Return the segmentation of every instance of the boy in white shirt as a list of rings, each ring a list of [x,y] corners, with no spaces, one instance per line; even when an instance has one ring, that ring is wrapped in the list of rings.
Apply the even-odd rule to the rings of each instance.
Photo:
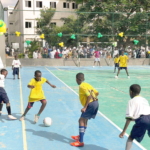
[[[132,98],[128,103],[126,114],[126,123],[122,132],[119,136],[120,138],[124,138],[123,137],[131,121],[135,121],[135,125],[133,127],[130,135],[127,141],[126,146],[126,150],[130,150],[132,146],[133,141],[134,139],[140,142],[142,141],[144,136],[147,130],[150,138],[150,107],[148,101],[144,98],[140,96],[139,96],[141,89],[140,85],[134,84],[130,86],[130,97]]]
[[[11,114],[11,108],[10,104],[9,99],[6,92],[4,88],[4,81],[8,73],[9,72],[5,69],[3,69],[1,70],[0,79],[0,116],[2,113],[3,103],[6,103],[6,107],[8,114],[8,119],[12,120],[16,120],[18,118],[13,117]]]
[[[15,81],[15,74],[17,74],[18,75],[18,79],[19,79],[19,68],[21,68],[21,64],[19,60],[18,59],[17,55],[15,55],[15,61],[14,59],[12,63],[12,67],[14,78],[13,78]]]

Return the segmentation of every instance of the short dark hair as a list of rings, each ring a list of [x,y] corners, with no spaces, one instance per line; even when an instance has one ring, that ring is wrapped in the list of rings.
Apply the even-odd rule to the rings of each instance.
[[[134,84],[130,86],[130,90],[135,94],[137,95],[140,94],[141,89],[140,85],[136,84]]]
[[[5,69],[1,69],[1,74],[6,71],[8,70]]]
[[[35,73],[35,77],[38,73],[42,73],[41,72],[40,70],[36,70]]]
[[[82,73],[78,73],[76,76],[76,77],[79,81],[83,81],[84,79],[84,74]]]

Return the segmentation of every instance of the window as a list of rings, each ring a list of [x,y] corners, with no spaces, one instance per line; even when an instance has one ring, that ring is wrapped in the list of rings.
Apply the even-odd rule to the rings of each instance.
[[[69,8],[69,3],[64,2],[63,4],[63,8]]]
[[[13,14],[13,12],[9,12],[9,14]]]
[[[72,9],[78,9],[78,5],[74,3],[72,3]]]
[[[13,23],[10,23],[10,25],[13,25]]]
[[[31,8],[31,1],[25,1],[25,7],[27,7]]]
[[[42,1],[37,1],[36,3],[36,7],[41,8],[42,8]]]
[[[40,28],[40,22],[37,22],[37,28]]]
[[[50,2],[50,8],[56,8],[56,2]]]
[[[31,24],[33,23],[29,22],[25,22],[25,28],[31,28]]]
[[[56,22],[52,22],[51,24],[52,26],[56,26]]]

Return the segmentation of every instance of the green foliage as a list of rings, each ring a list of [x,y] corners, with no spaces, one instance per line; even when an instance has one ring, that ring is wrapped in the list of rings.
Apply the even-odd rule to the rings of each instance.
[[[33,58],[33,52],[39,49],[40,47],[40,43],[34,39],[35,40],[30,42],[32,43],[30,43],[31,47],[27,48],[29,49],[29,53],[28,56],[29,58]]]
[[[18,56],[18,58],[24,58],[24,53],[20,53]]]

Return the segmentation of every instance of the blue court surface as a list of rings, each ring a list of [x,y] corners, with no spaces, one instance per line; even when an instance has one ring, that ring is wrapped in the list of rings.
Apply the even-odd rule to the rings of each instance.
[[[8,121],[5,106],[5,104],[3,110],[3,114],[0,118],[0,126],[1,124],[0,133],[1,138],[0,143],[0,149],[11,150],[81,150],[124,150],[127,138],[127,135],[122,139],[119,138],[120,128],[111,121],[100,112],[98,114],[95,120],[90,120],[88,123],[88,127],[85,134],[84,139],[85,146],[79,148],[70,146],[70,143],[74,141],[71,139],[71,135],[78,135],[78,120],[81,114],[81,106],[78,95],[74,90],[64,83],[61,79],[54,75],[51,71],[59,70],[63,69],[68,70],[95,70],[98,68],[84,67],[79,68],[75,67],[46,67],[23,67],[20,71],[21,76],[21,80],[13,80],[12,72],[11,68],[7,68],[9,73],[5,81],[5,88],[11,103],[12,110],[12,114],[19,119],[27,106],[30,89],[26,87],[30,81],[34,76],[34,71],[39,69],[42,73],[42,76],[58,87],[56,89],[52,89],[46,82],[43,86],[43,90],[46,98],[48,102],[45,109],[41,115],[39,120],[37,124],[34,124],[34,115],[37,114],[40,108],[41,104],[40,102],[36,102],[33,107],[29,112],[26,117],[25,121],[21,122],[19,120],[13,121]],[[43,120],[46,117],[52,117],[53,123],[51,127],[44,127]],[[145,148],[136,142],[133,143],[132,150],[140,150]],[[103,69],[105,70],[110,69],[112,67],[108,67]],[[67,76],[67,72],[63,75]]]

